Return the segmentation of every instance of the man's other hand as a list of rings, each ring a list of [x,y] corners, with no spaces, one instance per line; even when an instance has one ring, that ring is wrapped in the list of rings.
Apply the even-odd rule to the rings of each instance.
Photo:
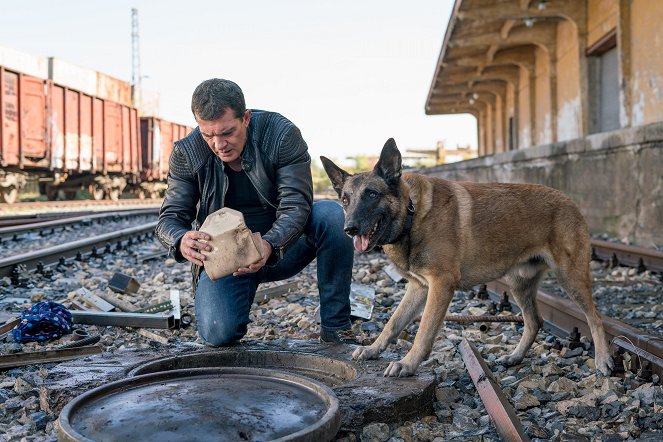
[[[203,266],[203,262],[206,258],[200,251],[211,251],[212,247],[205,242],[211,239],[210,235],[206,233],[197,231],[188,231],[182,238],[180,245],[180,252],[185,259],[199,266]]]
[[[254,273],[261,269],[265,264],[271,255],[272,253],[272,248],[269,242],[263,239],[262,241],[263,249],[263,259],[257,263],[249,265],[248,267],[240,267],[237,271],[233,273],[233,276],[237,276],[243,274]]]

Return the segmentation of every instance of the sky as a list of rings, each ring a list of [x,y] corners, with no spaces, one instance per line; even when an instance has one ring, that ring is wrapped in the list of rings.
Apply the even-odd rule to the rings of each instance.
[[[410,148],[433,149],[440,140],[453,149],[456,145],[477,145],[476,120],[470,115],[426,116],[424,108],[454,0],[416,0],[412,2],[385,0],[255,0],[251,1],[153,0],[65,0],[56,2],[43,0],[22,0],[5,7],[0,15],[0,45],[37,55],[55,57],[129,81],[132,75],[131,50],[131,8],[138,8],[142,86],[160,94],[160,117],[179,123],[196,126],[190,111],[190,96],[199,82],[215,77],[233,80],[243,89],[248,107],[279,112],[299,127],[313,157],[324,155],[341,161],[355,155],[378,155],[387,138],[394,137],[402,153]]]

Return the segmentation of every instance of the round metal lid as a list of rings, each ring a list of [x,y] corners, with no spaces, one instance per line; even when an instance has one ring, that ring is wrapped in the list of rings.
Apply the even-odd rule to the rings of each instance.
[[[61,440],[76,441],[99,441],[122,440],[160,441],[174,440],[219,441],[312,441],[331,440],[340,428],[338,401],[331,389],[309,378],[274,370],[239,367],[174,370],[138,376],[114,382],[94,389],[75,398],[61,411],[59,435]]]

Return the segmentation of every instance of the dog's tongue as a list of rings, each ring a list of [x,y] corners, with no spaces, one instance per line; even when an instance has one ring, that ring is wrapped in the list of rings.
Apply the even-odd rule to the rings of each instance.
[[[369,239],[368,235],[355,235],[353,238],[353,242],[355,250],[360,253],[365,251],[368,247]]]

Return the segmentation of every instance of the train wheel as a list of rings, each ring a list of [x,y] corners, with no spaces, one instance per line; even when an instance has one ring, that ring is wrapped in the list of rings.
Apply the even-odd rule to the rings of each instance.
[[[7,188],[2,188],[0,192],[0,202],[4,202],[9,204],[13,204],[16,200],[18,195],[18,189],[12,186]]]
[[[104,197],[104,190],[101,186],[94,184],[90,186],[90,194],[93,200],[102,200]]]
[[[109,193],[109,196],[110,200],[115,201],[119,200],[120,198],[120,194],[121,194],[120,190],[116,188],[112,188]]]

